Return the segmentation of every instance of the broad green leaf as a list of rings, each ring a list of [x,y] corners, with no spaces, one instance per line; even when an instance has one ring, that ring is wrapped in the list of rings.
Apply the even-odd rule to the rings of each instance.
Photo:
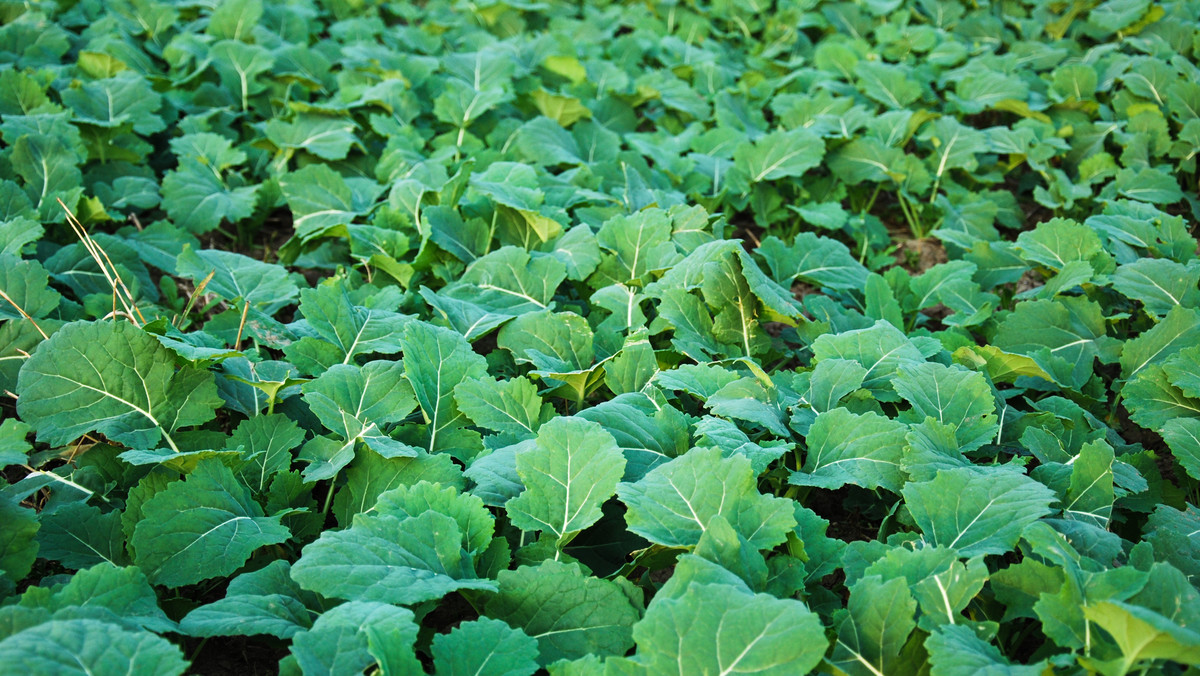
[[[625,459],[612,436],[596,423],[572,418],[555,418],[539,428],[534,447],[516,452],[516,470],[526,488],[519,496],[507,502],[505,507],[512,523],[525,531],[543,531],[554,535],[560,548],[565,545],[580,531],[595,523],[602,516],[601,507],[614,493],[625,469]]]
[[[168,641],[147,631],[131,631],[114,624],[93,619],[57,619],[15,632],[0,642],[0,669],[8,673],[72,675],[91,676],[97,674],[145,674],[149,676],[178,676],[189,667],[179,648]]]
[[[356,125],[352,119],[308,114],[301,114],[288,123],[277,118],[269,120],[264,126],[266,137],[283,152],[290,154],[298,150],[303,150],[325,160],[338,160],[346,158],[352,146],[359,143],[354,133]]]
[[[163,207],[175,225],[194,234],[202,234],[217,228],[223,221],[236,222],[246,218],[252,214],[257,202],[259,185],[245,185],[238,174],[231,172],[221,172],[196,160],[184,158],[176,169],[167,173],[162,180]]]
[[[204,637],[234,635],[253,635],[264,634],[286,639],[312,626],[311,610],[303,602],[312,596],[301,590],[289,576],[290,566],[287,561],[278,560],[257,571],[241,574],[231,581],[223,598],[192,610],[180,622],[180,629],[188,635]]]
[[[961,625],[943,625],[930,635],[926,642],[931,667],[930,676],[962,676],[966,674],[987,674],[991,676],[1038,676],[1044,673],[1047,667],[1044,663],[1026,666],[1014,665],[1005,658],[995,646],[979,638],[969,627]]]
[[[25,508],[6,497],[0,497],[0,514],[6,527],[0,531],[0,569],[13,584],[18,583],[28,575],[38,555],[38,546],[36,538],[40,525],[36,514],[33,510]]]
[[[1123,378],[1130,379],[1147,366],[1151,364],[1161,362],[1182,349],[1197,344],[1200,340],[1200,310],[1178,306],[1169,310],[1165,317],[1152,327],[1124,343],[1120,359]]]
[[[607,282],[641,286],[647,274],[666,269],[679,262],[681,257],[675,245],[671,240],[672,231],[671,220],[667,212],[655,207],[627,216],[617,216],[606,221],[595,235],[601,248],[611,253],[611,257],[603,257],[596,274]]]
[[[166,125],[157,111],[162,107],[162,96],[152,88],[146,79],[130,71],[124,71],[114,77],[78,83],[60,94],[63,102],[74,111],[74,119],[79,122],[98,127],[115,129],[127,124],[140,135],[148,135],[165,130]]]
[[[1013,470],[962,468],[939,471],[933,480],[925,482],[909,482],[901,491],[906,504],[928,543],[956,549],[961,556],[969,557],[981,554],[1002,554],[1011,550],[1027,525],[1050,513],[1049,505],[1057,498],[1044,486]]]
[[[878,397],[885,400],[894,400],[895,395],[891,391],[890,381],[900,367],[907,363],[924,361],[924,355],[901,331],[887,321],[879,320],[870,328],[847,331],[842,333],[821,335],[813,344],[814,361],[818,363],[823,359],[836,358],[855,361],[868,370],[861,387],[871,390]]]
[[[386,457],[416,455],[416,449],[395,441],[383,430],[382,426],[402,420],[416,408],[417,403],[409,383],[405,378],[405,365],[400,362],[378,360],[359,366],[347,364],[338,364],[302,386],[305,401],[315,416],[330,430],[346,440],[361,439],[368,447]]]
[[[1003,321],[993,339],[994,346],[1004,351],[1033,356],[1042,368],[1048,368],[1050,360],[1061,359],[1070,367],[1073,381],[1078,387],[1092,372],[1095,358],[1110,355],[1112,342],[1107,336],[1107,328],[1099,304],[1082,297],[1060,297],[1053,300],[1022,301]]]
[[[618,497],[627,507],[626,519],[630,530],[654,542],[665,546],[686,547],[697,544],[711,517],[719,514],[756,548],[765,549],[779,544],[796,524],[786,500],[759,494],[749,460],[738,455],[722,459],[720,449],[696,448],[652,470],[636,483],[623,483],[617,486]]]
[[[805,673],[817,665],[828,646],[818,616],[798,601],[750,593],[733,585],[692,583],[682,595],[671,598],[656,598],[647,609],[645,618],[633,628],[638,649],[636,658],[650,673],[775,674],[779,675]]]
[[[1184,266],[1172,261],[1163,259],[1141,258],[1135,261],[1119,266],[1112,276],[1113,287],[1128,298],[1140,301],[1148,312],[1160,317],[1165,316],[1174,306],[1195,307],[1200,304],[1200,266]]]
[[[917,605],[909,590],[907,581],[901,576],[885,581],[876,575],[858,579],[851,587],[846,616],[838,628],[838,638],[829,660],[836,668],[850,676],[876,676],[893,672],[902,667],[902,649],[916,625],[915,617]]]
[[[295,172],[288,173],[279,180],[280,187],[292,213],[296,237],[304,242],[329,233],[339,226],[347,226],[367,210],[370,205],[358,203],[355,194],[342,176],[325,164],[310,164]]]
[[[891,109],[902,109],[920,98],[921,92],[919,85],[915,82],[909,69],[902,66],[888,64],[877,61],[864,61],[855,64],[854,69],[859,89],[869,97]]]
[[[266,491],[272,478],[277,474],[289,470],[293,459],[292,451],[304,441],[305,433],[292,420],[281,414],[270,414],[251,417],[239,423],[230,436],[228,446],[232,448],[241,448],[241,454],[246,463],[237,473],[240,480],[254,491],[260,494]]]
[[[1112,447],[1102,440],[1085,444],[1071,465],[1070,484],[1062,501],[1064,517],[1091,523],[1101,528],[1107,528],[1111,518],[1115,496],[1114,481],[1114,453]]]
[[[25,464],[27,460],[27,454],[33,448],[26,438],[31,430],[30,426],[14,418],[10,418],[0,423],[0,468],[16,464]]]
[[[429,428],[429,452],[439,450],[439,434],[466,423],[466,417],[459,409],[454,399],[454,387],[469,378],[482,378],[487,376],[486,360],[474,352],[468,342],[458,333],[421,322],[412,322],[405,330],[400,340],[404,354],[405,375],[411,385]]]
[[[789,482],[795,485],[817,486],[832,489],[851,484],[873,489],[881,487],[898,493],[905,481],[900,465],[906,444],[907,429],[904,424],[873,413],[855,414],[844,408],[835,408],[818,414],[807,435],[808,449],[802,469],[791,474]]]
[[[124,535],[119,511],[102,512],[99,508],[81,502],[64,505],[50,513],[42,513],[41,525],[37,533],[38,546],[37,553],[40,558],[59,562],[68,569],[79,570],[104,562],[119,566],[126,565],[128,561],[124,546]]]
[[[1127,673],[1138,665],[1144,665],[1153,660],[1168,660],[1194,666],[1200,665],[1200,633],[1182,626],[1151,610],[1124,602],[1106,600],[1084,606],[1083,611],[1086,618],[1105,630],[1115,641],[1121,650],[1122,658],[1117,663],[1121,671],[1111,673]]]
[[[302,587],[327,597],[407,605],[440,598],[459,589],[495,590],[495,582],[476,578],[469,555],[463,550],[463,536],[454,518],[435,512],[426,512],[418,516],[402,518],[387,513],[355,516],[351,527],[341,531],[325,530],[317,541],[305,547],[299,560],[293,565],[292,576]]]
[[[314,289],[305,289],[300,292],[300,310],[313,334],[286,346],[283,353],[304,373],[315,375],[338,363],[350,364],[356,356],[363,354],[392,354],[401,350],[400,334],[409,322],[406,316],[387,310],[356,304],[345,289],[339,285],[323,284]]]
[[[686,451],[690,447],[689,420],[672,407],[654,408],[654,404],[641,394],[627,394],[585,409],[576,415],[580,418],[598,423],[613,436],[626,459],[624,481],[636,481],[651,469]]]
[[[757,251],[766,261],[774,279],[786,285],[794,279],[819,286],[836,289],[861,289],[865,285],[868,273],[865,267],[854,258],[843,243],[807,232],[798,234],[789,246],[775,236],[767,237]]]
[[[1057,270],[1072,261],[1090,261],[1103,251],[1099,237],[1091,228],[1071,220],[1063,218],[1056,218],[1039,224],[1034,230],[1021,233],[1017,240],[1023,259]]]
[[[501,621],[484,617],[480,619],[462,623],[448,633],[435,636],[432,641],[431,649],[437,674],[447,676],[531,676],[538,668],[538,642],[522,631]]]
[[[463,537],[463,548],[470,554],[476,554],[484,551],[492,541],[494,530],[494,518],[478,497],[460,492],[454,486],[444,486],[423,480],[415,484],[403,485],[380,494],[376,504],[365,513],[393,516],[402,519],[416,517],[431,511],[453,518],[458,526]]]
[[[1162,428],[1161,433],[1176,460],[1192,478],[1200,480],[1200,418],[1179,418],[1167,421]]]
[[[463,490],[464,486],[462,472],[450,456],[441,454],[431,455],[422,452],[415,457],[402,457],[386,458],[374,452],[361,451],[345,471],[346,483],[336,494],[332,508],[339,524],[346,526],[350,524],[354,515],[369,510],[382,493],[402,485],[414,485],[423,480]]]
[[[735,167],[745,172],[751,183],[774,180],[787,177],[798,177],[819,164],[824,156],[824,144],[818,136],[805,129],[796,129],[788,131],[779,131],[766,134],[752,143],[744,143],[734,151]]]
[[[900,420],[918,424],[930,416],[941,424],[954,426],[960,451],[968,452],[977,449],[995,436],[998,427],[995,414],[996,407],[991,388],[982,375],[959,367],[949,367],[935,363],[925,363],[901,366],[893,385],[898,394],[912,405],[911,410],[901,414]]]
[[[178,451],[171,435],[180,428],[210,421],[220,405],[212,375],[189,367],[176,371],[174,354],[150,335],[126,321],[107,322],[76,322],[63,327],[40,346],[22,368],[18,380],[18,414],[38,432],[38,439],[57,446],[65,444],[88,432],[99,431],[111,439],[136,448],[151,449],[162,439]]]
[[[557,258],[550,256],[539,256],[532,258],[527,251],[508,245],[477,259],[467,268],[460,281],[496,295],[498,301],[490,304],[509,310],[513,315],[526,311],[546,308],[550,305],[558,287],[566,277],[566,268]]]
[[[216,294],[229,301],[241,301],[249,304],[267,314],[273,314],[284,306],[290,304],[300,291],[281,266],[261,262],[238,253],[209,249],[195,250],[185,245],[177,259],[175,271],[179,276],[189,278],[197,285],[211,273],[212,277],[205,288],[206,292]]]
[[[310,629],[299,632],[292,637],[291,653],[304,674],[327,674],[331,676],[354,676],[377,664],[383,673],[396,674],[420,673],[422,669],[414,651],[418,630],[412,611],[383,603],[353,601],[321,613]]]
[[[1200,418],[1200,401],[1187,396],[1171,383],[1167,372],[1159,364],[1150,364],[1120,390],[1132,421],[1149,429],[1160,429],[1170,421],[1179,418]]]
[[[579,565],[548,560],[535,567],[525,566],[498,574],[499,591],[486,603],[485,612],[487,617],[501,620],[538,641],[539,664],[544,666],[562,659],[574,659],[589,655],[623,655],[633,644],[631,628],[641,615],[641,602],[634,600],[636,591],[622,578],[611,581],[585,575]]]
[[[227,467],[217,459],[202,460],[184,481],[174,482],[141,505],[142,519],[137,522],[130,540],[135,562],[157,584],[174,587],[195,583],[213,577],[229,575],[243,565],[258,547],[285,542],[292,534],[280,522],[282,513],[268,517]]]
[[[25,180],[26,193],[36,209],[39,221],[61,222],[65,216],[57,202],[59,198],[68,205],[75,205],[82,194],[82,177],[77,165],[79,158],[62,138],[42,134],[26,134],[12,142],[10,160],[14,171]]]
[[[32,260],[23,260],[8,254],[0,254],[0,291],[4,292],[4,297],[0,297],[0,318],[20,322],[27,316],[35,320],[47,316],[59,306],[61,295],[50,287],[47,272],[39,262]]]
[[[497,432],[514,441],[520,441],[534,436],[540,427],[554,416],[553,407],[543,402],[532,382],[525,377],[516,377],[509,380],[498,380],[486,378],[463,379],[454,389],[454,398],[460,410],[476,425]]]
[[[206,30],[208,34],[220,39],[244,40],[251,37],[252,30],[262,17],[264,9],[261,0],[237,0],[222,3],[213,10]]]
[[[1153,544],[1156,556],[1177,568],[1186,575],[1193,585],[1200,579],[1200,509],[1188,503],[1185,510],[1180,510],[1164,504],[1159,504],[1148,519],[1144,531],[1144,539]]]

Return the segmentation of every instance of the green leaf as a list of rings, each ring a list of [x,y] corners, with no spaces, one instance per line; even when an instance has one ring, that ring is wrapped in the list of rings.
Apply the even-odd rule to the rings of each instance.
[[[430,437],[428,449],[431,453],[439,448],[439,435],[465,423],[466,419],[454,400],[454,387],[459,383],[471,378],[487,377],[487,364],[485,358],[474,352],[469,343],[458,333],[420,322],[412,322],[405,330],[401,339],[404,355],[405,373],[428,424]]]
[[[18,583],[28,575],[37,557],[39,547],[35,539],[40,527],[37,515],[33,510],[24,508],[6,497],[0,497],[0,515],[6,527],[0,531],[0,569],[12,583]]]
[[[1163,426],[1161,433],[1176,460],[1193,479],[1200,480],[1200,419],[1194,418],[1180,418],[1167,421]]]
[[[165,639],[146,631],[130,631],[113,624],[93,619],[58,619],[21,630],[0,641],[0,669],[8,673],[72,675],[90,676],[96,674],[145,674],[149,676],[178,676],[189,667],[180,649]]]
[[[1114,481],[1114,451],[1106,442],[1098,440],[1084,445],[1071,464],[1070,484],[1062,501],[1064,516],[1069,519],[1074,519],[1093,524],[1101,528],[1107,528],[1111,518],[1115,496]]]
[[[292,451],[303,442],[305,434],[294,421],[281,414],[255,416],[242,421],[231,434],[227,445],[231,448],[240,448],[245,465],[237,471],[239,480],[258,494],[265,493],[274,475],[289,470],[293,459]]]
[[[77,204],[82,193],[82,177],[77,165],[80,159],[64,140],[58,137],[41,134],[28,134],[20,137],[13,142],[9,159],[15,172],[25,181],[27,195],[37,210],[39,221],[60,222],[66,217],[56,200],[60,199],[69,206]]]
[[[998,427],[995,414],[996,407],[991,387],[982,374],[960,367],[928,363],[901,366],[893,385],[897,393],[912,405],[912,409],[902,414],[900,420],[919,424],[929,416],[941,424],[954,426],[959,449],[966,453],[975,450],[995,437]]]
[[[462,623],[447,634],[439,634],[433,638],[431,648],[436,672],[441,676],[531,676],[538,668],[538,646],[536,641],[519,629],[513,628],[504,622],[488,618],[480,619]]]
[[[290,563],[278,559],[259,570],[239,575],[230,582],[224,598],[201,606],[188,613],[180,622],[180,629],[188,635],[201,637],[254,635],[265,634],[286,640],[312,626],[311,611],[304,603],[313,596],[304,592],[289,576]]]
[[[164,208],[175,225],[195,234],[206,233],[218,227],[223,221],[234,222],[247,218],[252,214],[257,201],[258,185],[243,186],[236,174],[223,175],[195,160],[181,159],[178,169],[167,173],[162,180],[162,195]]]
[[[255,550],[265,545],[282,543],[290,537],[290,531],[280,524],[281,513],[267,518],[247,488],[238,483],[233,473],[217,459],[202,460],[184,481],[172,483],[141,505],[142,518],[135,527],[130,543],[135,553],[134,560],[156,584],[174,587],[195,583],[213,577],[228,576],[244,564]]]
[[[210,17],[206,32],[216,38],[220,39],[245,40],[251,37],[252,30],[262,17],[263,13],[263,5],[261,0],[236,0],[232,2],[225,2],[215,7]]]
[[[277,118],[269,120],[263,127],[268,140],[281,150],[289,154],[298,150],[303,150],[325,160],[340,160],[346,158],[352,146],[359,143],[354,133],[357,126],[352,119],[310,114],[300,114],[290,122],[285,122]]]
[[[120,511],[103,512],[98,508],[81,502],[64,505],[53,511],[41,514],[41,526],[37,534],[38,545],[37,553],[40,558],[59,562],[65,567],[75,570],[83,569],[104,562],[119,566],[127,564],[128,558],[125,551]]]
[[[835,408],[818,414],[807,435],[808,449],[802,469],[791,474],[789,482],[795,485],[817,486],[832,489],[851,484],[873,489],[881,487],[898,494],[905,480],[900,465],[906,444],[905,436],[908,430],[904,424],[870,412],[859,415],[842,408]]]
[[[459,589],[495,590],[495,582],[476,578],[469,555],[463,549],[463,534],[454,518],[435,512],[426,512],[418,516],[402,518],[387,513],[355,516],[351,527],[342,531],[325,530],[315,542],[306,546],[292,569],[292,577],[304,588],[328,597],[407,605],[440,598]]]
[[[23,321],[26,314],[35,320],[47,316],[59,306],[61,295],[49,286],[47,272],[39,262],[32,260],[22,260],[9,254],[0,254],[0,290],[7,296],[0,299],[0,319]]]
[[[895,326],[880,319],[872,327],[819,336],[813,344],[814,362],[818,363],[823,359],[836,358],[855,361],[868,370],[861,387],[872,391],[878,398],[888,401],[896,400],[891,390],[890,381],[901,365],[912,362],[922,362],[926,359],[919,349]]]
[[[305,402],[325,427],[346,440],[361,439],[368,447],[386,457],[414,456],[418,450],[394,440],[383,430],[383,426],[403,420],[416,408],[417,403],[409,383],[405,378],[405,365],[400,362],[380,360],[369,362],[362,367],[348,364],[334,365],[318,377],[302,385]]]
[[[25,464],[27,460],[27,453],[33,448],[26,439],[30,431],[30,426],[14,418],[10,418],[0,423],[0,468],[16,464]]]
[[[162,106],[162,96],[152,88],[145,78],[131,71],[123,71],[114,77],[86,82],[74,83],[72,87],[61,92],[62,101],[74,111],[74,119],[78,122],[103,128],[118,128],[128,123],[137,134],[149,135],[166,129],[166,124],[157,112]]]
[[[743,143],[734,151],[734,166],[747,174],[751,183],[776,180],[780,178],[801,176],[808,170],[819,165],[824,155],[825,149],[824,143],[817,135],[806,129],[794,129],[787,131],[778,131],[769,133],[751,143]]]
[[[818,286],[834,289],[861,289],[866,285],[868,270],[852,256],[843,243],[806,232],[797,234],[790,246],[775,236],[766,237],[757,251],[766,261],[774,279],[787,286],[794,279]]]
[[[914,80],[910,70],[904,67],[880,62],[863,60],[855,64],[853,73],[857,76],[859,89],[870,98],[892,109],[902,109],[920,98],[921,92],[920,86]]]
[[[1150,364],[1162,362],[1182,349],[1197,344],[1200,340],[1200,310],[1178,306],[1170,309],[1163,319],[1140,335],[1125,342],[1120,357],[1123,378],[1130,379]]]
[[[993,339],[993,346],[1005,351],[1032,356],[1043,369],[1052,368],[1051,360],[1060,359],[1070,367],[1074,386],[1080,386],[1092,373],[1095,358],[1109,355],[1111,341],[1106,337],[1107,327],[1099,304],[1082,297],[1059,297],[1052,300],[1022,301],[1003,321]]]
[[[606,221],[595,235],[599,246],[613,255],[603,257],[596,274],[609,283],[617,283],[641,286],[647,275],[652,272],[664,270],[679,262],[681,257],[675,245],[671,240],[672,231],[671,220],[667,212],[657,208],[649,208],[628,216],[616,216]]]
[[[850,676],[873,676],[895,672],[903,668],[902,649],[916,625],[915,617],[917,605],[908,588],[907,580],[900,576],[886,581],[873,575],[861,578],[851,586],[846,616],[838,628],[838,638],[829,661],[838,669]]]
[[[288,173],[279,180],[280,187],[292,213],[296,236],[302,243],[329,233],[339,226],[347,226],[367,210],[371,205],[356,203],[355,195],[343,177],[325,164],[310,164],[295,172]]]
[[[302,372],[315,375],[338,363],[350,364],[356,356],[364,354],[392,354],[400,351],[402,345],[399,335],[409,322],[407,317],[394,312],[356,304],[345,289],[339,285],[323,284],[313,289],[305,289],[300,292],[300,310],[314,336],[306,336],[284,348],[284,353]]]
[[[1184,194],[1180,187],[1176,177],[1164,170],[1146,167],[1139,170],[1125,169],[1119,171],[1112,185],[1117,193],[1127,198],[1155,204],[1169,205],[1178,202],[1184,198]]]
[[[1086,618],[1105,630],[1119,646],[1123,658],[1118,662],[1120,670],[1111,673],[1127,673],[1145,661],[1158,660],[1168,660],[1194,666],[1200,665],[1200,633],[1182,626],[1151,610],[1124,602],[1107,600],[1085,605],[1082,610]]]
[[[741,456],[722,458],[720,449],[694,448],[683,455],[653,469],[637,482],[618,484],[617,495],[627,507],[626,520],[631,531],[655,543],[671,547],[688,547],[697,544],[712,516],[721,515],[757,549],[766,549],[781,543],[795,524],[789,501],[759,493],[749,460]]]
[[[1200,579],[1200,508],[1190,504],[1186,504],[1186,510],[1179,510],[1161,503],[1149,517],[1145,526],[1144,539],[1152,544],[1157,557],[1173,565],[1186,575],[1193,585]]]
[[[465,379],[454,387],[454,398],[460,410],[477,425],[501,434],[514,442],[534,437],[540,426],[552,418],[555,412],[550,405],[544,403],[533,383],[526,378],[518,376],[509,380],[498,380],[490,378]]]
[[[346,470],[346,483],[336,494],[333,505],[333,511],[339,523],[347,527],[351,522],[353,515],[364,512],[371,508],[382,493],[402,485],[413,485],[423,480],[448,486],[452,486],[459,490],[464,488],[462,472],[450,456],[442,454],[432,455],[423,452],[414,457],[385,458],[377,453],[364,451],[359,453]]]
[[[210,249],[194,250],[185,244],[178,256],[175,271],[179,276],[191,279],[197,284],[212,273],[205,291],[216,294],[229,301],[240,300],[269,315],[292,303],[299,290],[281,266],[264,263],[237,253]]]
[[[127,321],[77,322],[65,326],[41,344],[22,368],[18,380],[18,414],[37,431],[39,439],[57,447],[93,430],[105,434],[110,439],[136,448],[153,449],[161,438],[177,451],[172,434],[181,427],[203,423],[213,418],[220,403],[211,373],[186,367],[176,371],[174,354],[151,336]]]
[[[1111,277],[1114,289],[1131,299],[1140,301],[1149,313],[1162,317],[1176,306],[1195,307],[1200,304],[1200,266],[1185,266],[1173,261],[1162,259],[1140,258],[1132,262],[1119,266]]]
[[[774,598],[766,594],[752,594],[733,585],[692,583],[680,597],[656,597],[647,609],[645,618],[633,628],[638,649],[636,659],[651,673],[728,673],[775,675],[807,673],[818,664],[828,645],[817,615],[795,600]]]
[[[925,641],[932,667],[930,671],[931,676],[958,676],[968,674],[987,674],[991,676],[1040,676],[1048,667],[1043,663],[1026,666],[1011,664],[995,646],[981,639],[966,625],[942,625]]]
[[[956,549],[963,558],[985,554],[1004,554],[1012,549],[1026,526],[1050,513],[1049,504],[1056,499],[1049,489],[1037,482],[1012,470],[997,469],[963,468],[939,471],[933,480],[925,482],[910,482],[900,491],[927,543]]]
[[[613,495],[625,469],[625,459],[612,436],[597,423],[571,418],[556,418],[543,425],[538,432],[534,446],[516,452],[516,469],[526,489],[504,505],[512,524],[525,531],[544,531],[554,535],[560,548],[568,544],[575,535],[601,518],[601,506]]]
[[[368,667],[378,664],[383,673],[401,674],[422,673],[422,668],[414,652],[418,629],[412,611],[386,604],[370,602],[349,602],[325,612],[314,622],[312,628],[295,634],[292,638],[291,653],[304,674],[328,674],[332,676],[352,676],[363,673]]]
[[[538,641],[539,664],[544,666],[562,659],[575,659],[591,654],[601,656],[625,654],[633,645],[631,628],[641,615],[640,603],[632,600],[641,596],[622,578],[611,581],[585,575],[579,565],[548,560],[535,567],[525,566],[498,574],[499,591],[487,602],[485,616],[501,620]]]

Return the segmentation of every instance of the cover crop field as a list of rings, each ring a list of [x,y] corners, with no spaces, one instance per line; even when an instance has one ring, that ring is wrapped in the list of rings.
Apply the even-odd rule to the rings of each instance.
[[[1196,674],[1200,661],[1200,204],[1200,3],[1196,0],[820,0],[655,2],[284,0],[3,0],[0,19],[0,674],[415,674],[509,676],[808,674],[899,676]]]

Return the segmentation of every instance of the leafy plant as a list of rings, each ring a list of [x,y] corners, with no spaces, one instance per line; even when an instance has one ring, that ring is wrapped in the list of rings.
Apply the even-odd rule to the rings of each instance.
[[[235,649],[284,674],[645,674],[1178,673],[1200,666],[1200,263],[1197,259],[1200,11],[1195,2],[954,2],[592,3],[88,0],[0,4],[0,563],[0,673],[212,673]]]

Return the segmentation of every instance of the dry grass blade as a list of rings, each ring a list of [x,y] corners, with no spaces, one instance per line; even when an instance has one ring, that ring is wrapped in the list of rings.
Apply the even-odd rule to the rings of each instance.
[[[48,339],[48,335],[44,332],[32,317],[26,313],[24,309],[19,305],[6,293],[2,290],[0,290],[0,298],[2,298],[13,306],[22,316],[26,320],[30,322],[44,339]]]
[[[132,293],[124,282],[108,255],[88,234],[86,230],[73,213],[62,200],[57,199],[67,216],[67,222],[100,269],[113,290],[114,296],[124,308],[124,314],[137,324],[135,313],[144,325],[147,321],[136,306],[136,302]]]
[[[173,324],[178,327],[180,320],[186,317],[191,310],[195,303],[196,299],[202,295],[207,285],[215,275],[215,268],[197,285],[190,296],[186,305],[182,313],[178,316]]]
[[[240,342],[247,317],[249,304],[247,302],[243,302],[243,309],[234,346],[234,349],[240,351]]]

